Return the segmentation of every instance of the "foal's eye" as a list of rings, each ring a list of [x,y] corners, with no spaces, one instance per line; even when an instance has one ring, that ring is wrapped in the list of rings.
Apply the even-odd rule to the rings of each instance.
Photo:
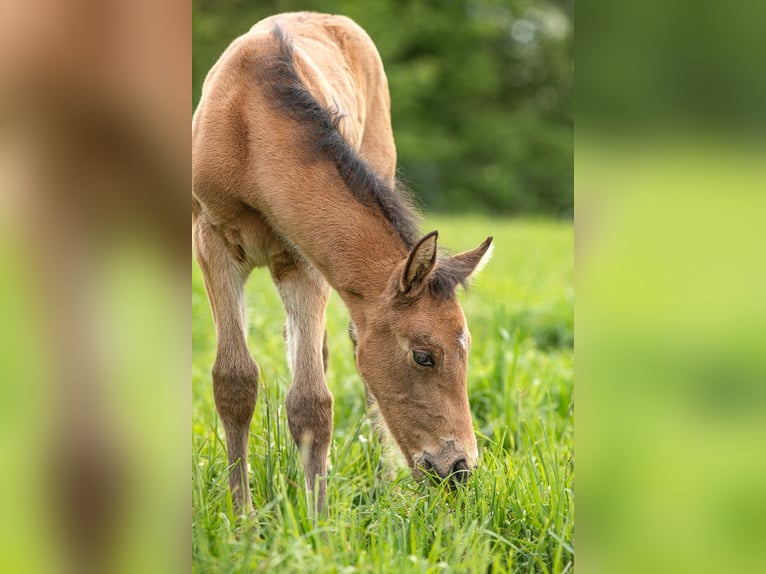
[[[434,367],[435,364],[433,356],[431,352],[423,350],[413,350],[412,352],[413,360],[419,365],[427,367]]]

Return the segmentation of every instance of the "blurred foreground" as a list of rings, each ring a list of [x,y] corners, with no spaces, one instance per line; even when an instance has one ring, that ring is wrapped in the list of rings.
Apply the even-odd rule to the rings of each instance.
[[[188,229],[189,151],[190,7],[149,1],[42,0],[0,4],[0,311],[0,377],[0,494],[3,510],[0,522],[0,572],[169,572],[188,565],[188,491],[189,351]]]

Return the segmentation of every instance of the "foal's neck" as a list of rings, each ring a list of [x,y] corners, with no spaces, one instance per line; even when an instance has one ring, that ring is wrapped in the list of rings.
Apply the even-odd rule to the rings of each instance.
[[[316,235],[316,240],[301,247],[310,260],[316,265],[330,284],[339,294],[349,309],[353,321],[358,324],[364,322],[365,318],[387,288],[394,269],[408,256],[408,249],[390,222],[370,208],[356,202],[346,212],[336,214],[332,221],[325,221]]]

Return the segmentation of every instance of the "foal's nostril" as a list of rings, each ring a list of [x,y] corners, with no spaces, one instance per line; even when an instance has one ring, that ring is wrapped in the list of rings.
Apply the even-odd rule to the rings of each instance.
[[[449,478],[453,484],[464,484],[470,475],[470,469],[465,458],[461,458],[455,462],[452,466]]]
[[[420,460],[418,466],[436,484],[446,484],[452,487],[466,483],[471,473],[470,467],[467,462],[466,458],[460,458],[454,462],[449,466],[439,466],[433,459],[428,452]]]

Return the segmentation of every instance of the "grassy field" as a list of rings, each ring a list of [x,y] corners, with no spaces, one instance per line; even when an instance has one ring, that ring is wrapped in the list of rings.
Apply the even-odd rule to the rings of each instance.
[[[481,453],[480,467],[465,487],[453,492],[415,482],[379,444],[365,414],[364,389],[354,367],[351,344],[346,333],[348,314],[335,293],[328,309],[329,384],[335,399],[335,425],[328,490],[329,514],[315,521],[308,517],[299,458],[288,432],[283,403],[290,382],[281,332],[284,312],[266,271],[256,269],[248,285],[249,333],[250,347],[261,369],[260,389],[250,440],[251,489],[258,517],[245,523],[235,521],[226,487],[226,465],[223,433],[215,412],[210,374],[215,352],[215,333],[199,270],[194,263],[192,279],[193,351],[192,504],[193,568],[195,572],[383,573],[434,572],[572,572],[574,563],[573,422],[573,225],[541,220],[435,217],[425,220],[421,230],[439,229],[441,241],[454,251],[476,247],[488,234],[495,237],[494,257],[468,294],[460,294],[474,342],[469,364],[468,390]]]

